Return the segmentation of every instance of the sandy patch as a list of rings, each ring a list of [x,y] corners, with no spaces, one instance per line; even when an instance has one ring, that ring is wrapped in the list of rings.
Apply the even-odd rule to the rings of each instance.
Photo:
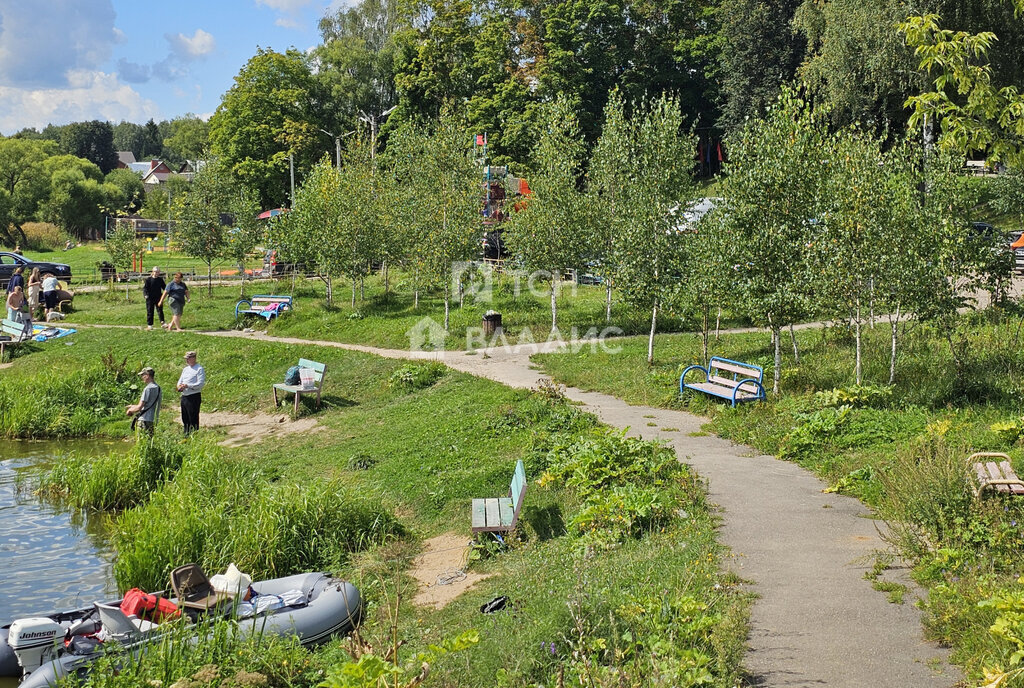
[[[424,541],[424,551],[413,560],[411,575],[419,582],[419,589],[413,599],[414,603],[423,606],[431,606],[439,610],[481,580],[487,578],[491,575],[469,572],[463,577],[450,575],[465,568],[469,540],[467,536],[454,533],[447,533]],[[445,585],[439,584],[439,577],[450,577],[456,579]]]
[[[13,366],[13,362],[10,362],[6,363],[0,363],[0,370],[11,367]]]
[[[316,432],[321,428],[315,418],[300,418],[292,421],[287,414],[256,414],[252,415],[220,411],[201,413],[200,423],[202,427],[220,427],[227,430],[228,436],[219,443],[224,446],[234,447],[257,443],[267,439],[298,433]]]

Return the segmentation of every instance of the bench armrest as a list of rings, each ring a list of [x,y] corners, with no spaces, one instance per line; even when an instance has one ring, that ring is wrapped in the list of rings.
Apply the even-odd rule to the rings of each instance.
[[[757,397],[755,398],[765,399],[766,397],[765,389],[760,381],[754,378],[746,378],[737,382],[732,395],[732,405],[736,406],[736,399],[742,386],[747,383],[753,383],[757,388]]]
[[[243,304],[247,307],[251,308],[251,302],[245,299],[241,299],[236,303],[235,308],[235,315],[236,320]]]
[[[688,372],[692,370],[699,370],[704,373],[705,381],[707,381],[709,373],[708,369],[702,366],[696,365],[691,365],[684,369],[684,370],[680,376],[680,381],[679,385],[680,393],[682,393],[684,389],[685,384],[684,379]]]

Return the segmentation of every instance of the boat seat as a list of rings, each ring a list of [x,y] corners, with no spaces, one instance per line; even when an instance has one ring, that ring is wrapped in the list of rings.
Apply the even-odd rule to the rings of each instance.
[[[170,581],[171,587],[178,601],[178,605],[187,609],[206,611],[212,610],[232,601],[233,597],[229,594],[215,591],[199,564],[191,563],[175,568],[170,575]]]
[[[127,638],[133,641],[154,628],[158,625],[136,617],[129,617],[118,607],[95,602],[94,606],[98,613],[101,625],[108,635]]]

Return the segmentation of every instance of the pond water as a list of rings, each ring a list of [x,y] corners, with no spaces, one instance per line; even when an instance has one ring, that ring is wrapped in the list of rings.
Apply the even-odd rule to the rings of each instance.
[[[128,444],[121,442],[76,440],[61,442],[30,442],[6,441],[0,444],[0,624],[37,613],[86,606],[97,600],[112,599],[117,593],[112,574],[113,550],[108,540],[109,516],[69,509],[38,499],[31,492],[31,478],[52,464],[55,457],[70,451],[98,455],[128,448]]]

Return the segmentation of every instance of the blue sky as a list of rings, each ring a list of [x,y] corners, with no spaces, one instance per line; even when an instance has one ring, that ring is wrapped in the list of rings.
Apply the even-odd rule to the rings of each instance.
[[[305,51],[318,43],[317,21],[327,12],[347,3],[343,0],[0,0],[0,134],[9,135],[23,128],[95,119],[143,123],[151,117],[157,121],[189,113],[209,117],[245,62],[255,54],[258,46],[282,51],[292,46]]]

